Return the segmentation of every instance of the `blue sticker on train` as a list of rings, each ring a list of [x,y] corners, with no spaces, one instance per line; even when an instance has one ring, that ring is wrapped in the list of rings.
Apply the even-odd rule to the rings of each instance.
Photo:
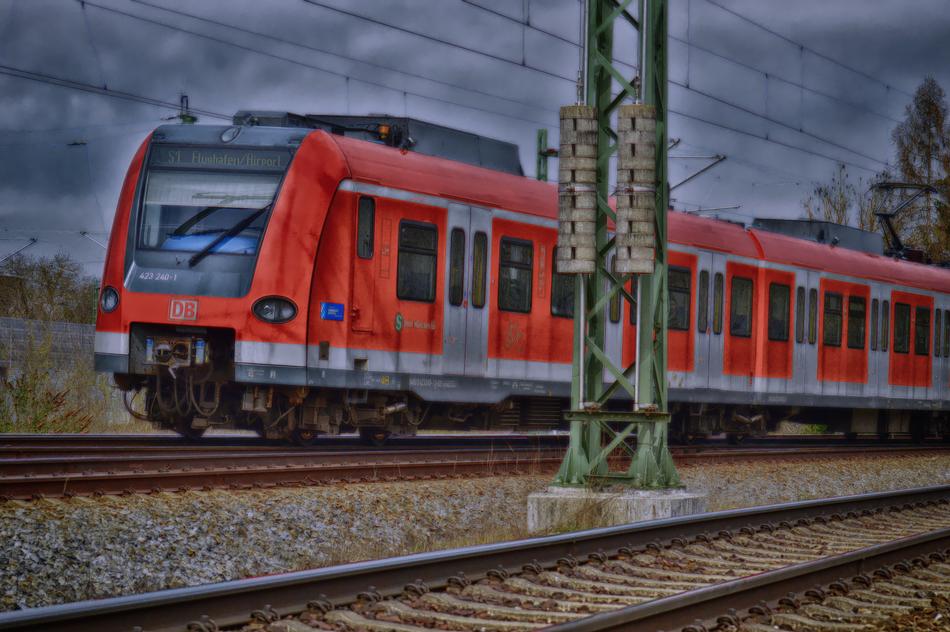
[[[321,319],[335,321],[344,321],[344,305],[340,303],[335,303],[321,302]]]

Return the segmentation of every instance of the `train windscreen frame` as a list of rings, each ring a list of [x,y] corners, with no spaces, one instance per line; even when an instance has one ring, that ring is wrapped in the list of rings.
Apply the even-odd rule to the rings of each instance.
[[[293,157],[293,150],[281,147],[228,147],[155,144],[151,147],[130,224],[128,256],[131,262],[127,267],[125,286],[132,291],[227,297],[242,297],[249,291],[261,242],[285,174]]]

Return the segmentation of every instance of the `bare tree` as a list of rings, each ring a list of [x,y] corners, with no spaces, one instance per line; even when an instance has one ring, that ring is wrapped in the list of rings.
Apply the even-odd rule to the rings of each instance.
[[[906,210],[902,233],[907,242],[921,249],[933,260],[950,259],[950,207],[947,202],[950,198],[950,123],[948,119],[948,107],[944,91],[932,77],[927,77],[917,89],[911,103],[906,106],[904,120],[896,126],[892,133],[900,179],[910,183],[933,185],[942,195],[943,199],[929,194]]]
[[[10,258],[0,269],[0,275],[6,277],[0,286],[4,299],[0,304],[0,316],[15,317],[47,321],[63,321],[83,323],[95,322],[98,284],[96,280],[83,274],[81,265],[62,252],[50,258],[38,258],[21,255]]]
[[[830,181],[816,186],[812,193],[803,200],[803,206],[809,219],[816,219],[844,225],[849,225],[849,209],[857,196],[857,192],[854,186],[849,181],[847,170],[844,164],[839,164]]]

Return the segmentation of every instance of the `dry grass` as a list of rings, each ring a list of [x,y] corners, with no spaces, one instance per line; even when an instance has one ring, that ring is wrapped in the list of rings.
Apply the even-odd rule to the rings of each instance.
[[[17,361],[0,380],[0,432],[19,433],[79,433],[152,432],[150,424],[133,419],[124,409],[119,392],[114,389],[107,375],[95,372],[87,350],[78,341],[72,353],[67,353],[74,361],[63,363],[63,348],[53,349],[52,334],[41,327],[39,331],[30,335],[17,355]],[[0,356],[9,357],[1,348]]]

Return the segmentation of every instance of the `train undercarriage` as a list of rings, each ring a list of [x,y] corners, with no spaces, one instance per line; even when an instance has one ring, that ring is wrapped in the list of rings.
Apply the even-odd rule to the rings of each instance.
[[[198,438],[209,428],[252,429],[264,438],[289,441],[303,446],[312,443],[318,436],[357,432],[366,443],[381,444],[391,435],[414,435],[420,429],[540,431],[566,428],[563,412],[569,408],[568,399],[551,397],[512,397],[493,405],[429,402],[406,392],[244,384],[233,381],[234,332],[216,329],[133,325],[130,338],[130,374],[116,374],[116,384],[125,394],[127,409],[136,417],[191,438]],[[670,440],[676,444],[723,435],[732,443],[773,433],[837,434],[850,438],[874,436],[882,438],[899,437],[921,441],[928,437],[950,437],[950,414],[946,411],[922,411],[714,404],[672,402]],[[618,409],[630,404],[612,400],[611,406]]]
[[[263,438],[288,441],[298,445],[310,445],[318,436],[357,432],[366,444],[381,445],[392,435],[413,436],[420,430],[504,430],[526,432],[567,428],[562,416],[570,403],[563,398],[511,397],[496,405],[475,405],[424,401],[410,393],[242,384],[214,381],[191,369],[148,376],[117,375],[116,383],[125,393],[129,413],[162,429],[173,430],[186,437],[197,439],[212,427],[254,430]],[[733,443],[770,434],[830,434],[852,439],[873,437],[923,440],[929,437],[950,438],[950,416],[946,412],[825,408],[764,407],[712,404],[673,403],[669,442],[682,444],[717,437]]]

